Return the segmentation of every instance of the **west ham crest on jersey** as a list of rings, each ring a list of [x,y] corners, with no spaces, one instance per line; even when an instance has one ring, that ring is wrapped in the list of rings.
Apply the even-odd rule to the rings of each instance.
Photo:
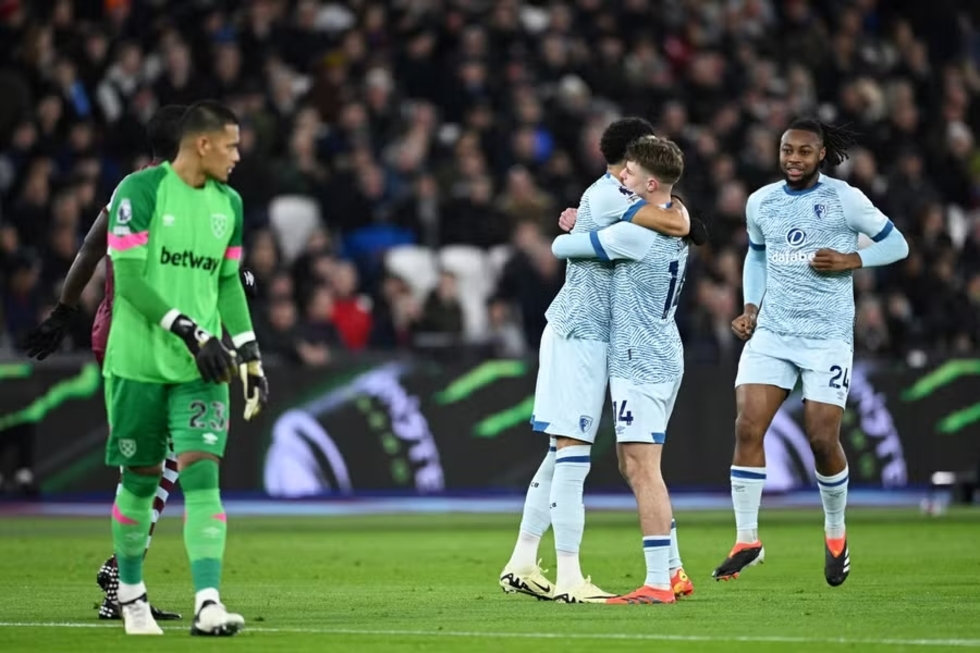
[[[226,215],[218,213],[213,213],[211,216],[211,225],[212,231],[215,237],[220,239],[225,237],[228,234],[229,220]]]

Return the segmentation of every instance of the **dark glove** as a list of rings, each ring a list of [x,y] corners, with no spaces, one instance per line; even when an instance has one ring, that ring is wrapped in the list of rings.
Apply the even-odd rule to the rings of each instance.
[[[258,292],[255,275],[251,271],[244,268],[240,268],[240,276],[241,282],[245,291],[246,297],[250,300],[257,298]]]
[[[182,314],[174,320],[170,330],[182,339],[195,359],[196,364],[203,380],[209,383],[228,383],[235,376],[237,363],[236,354],[225,347],[220,340],[200,327],[190,318]]]
[[[59,303],[48,317],[35,329],[25,337],[20,349],[26,350],[28,356],[39,360],[43,360],[58,349],[68,331],[74,316],[79,310],[64,304]]]
[[[240,360],[239,369],[244,391],[245,401],[244,417],[247,422],[262,410],[268,402],[269,390],[268,382],[264,374],[259,349],[256,341],[252,341],[239,347],[238,351]]]

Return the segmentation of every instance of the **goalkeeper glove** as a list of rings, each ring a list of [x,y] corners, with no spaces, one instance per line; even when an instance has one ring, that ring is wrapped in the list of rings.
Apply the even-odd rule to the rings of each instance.
[[[245,402],[244,417],[246,421],[257,415],[268,402],[269,389],[268,382],[264,374],[259,350],[257,342],[253,340],[239,347],[241,362],[239,366],[240,374],[244,390]]]
[[[174,321],[170,328],[172,332],[181,338],[192,354],[202,378],[207,383],[229,383],[234,376],[236,363],[235,359],[236,355],[222,344],[220,340],[200,327],[190,318],[185,315],[181,314]]]
[[[78,309],[59,302],[48,318],[43,321],[39,326],[27,335],[22,344],[21,348],[27,351],[29,357],[43,360],[58,349],[68,330],[74,316],[78,311]]]

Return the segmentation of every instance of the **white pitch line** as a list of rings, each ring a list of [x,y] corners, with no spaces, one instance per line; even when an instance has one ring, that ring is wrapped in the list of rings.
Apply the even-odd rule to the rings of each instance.
[[[429,630],[399,630],[296,627],[247,627],[243,632],[371,636],[400,636],[513,639],[655,641],[692,642],[788,643],[805,644],[867,645],[980,648],[980,639],[900,639],[896,638],[880,639],[816,638],[785,636],[710,636],[692,635],[601,633],[531,633]],[[99,623],[41,622],[0,622],[0,628],[53,628],[86,629],[121,628],[122,625]],[[186,630],[186,626],[162,626],[166,630]]]

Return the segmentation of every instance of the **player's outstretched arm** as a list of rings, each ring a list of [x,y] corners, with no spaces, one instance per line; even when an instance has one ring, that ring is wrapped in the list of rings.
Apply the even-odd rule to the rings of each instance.
[[[82,292],[93,276],[99,262],[105,256],[107,248],[107,211],[103,209],[90,229],[65,278],[58,304],[47,318],[25,338],[22,347],[30,357],[42,360],[57,350],[67,333],[77,309]]]
[[[846,222],[850,228],[871,238],[872,242],[870,246],[857,252],[843,253],[828,249],[819,249],[810,263],[814,269],[821,272],[837,272],[867,267],[885,266],[903,259],[909,254],[909,247],[905,238],[889,219],[875,207],[863,192],[850,186],[845,186],[840,193]]]
[[[686,207],[678,198],[673,197],[671,207],[665,208],[644,202],[631,208],[636,208],[635,212],[627,212],[623,219],[645,228],[668,236],[681,237],[687,236],[690,232],[691,227],[689,214]]]
[[[626,259],[637,260],[643,258],[649,250],[655,237],[653,232],[628,222],[619,222],[601,230],[587,233],[569,234],[558,236],[553,243],[552,250],[556,258],[569,259],[596,259],[605,261]]]

